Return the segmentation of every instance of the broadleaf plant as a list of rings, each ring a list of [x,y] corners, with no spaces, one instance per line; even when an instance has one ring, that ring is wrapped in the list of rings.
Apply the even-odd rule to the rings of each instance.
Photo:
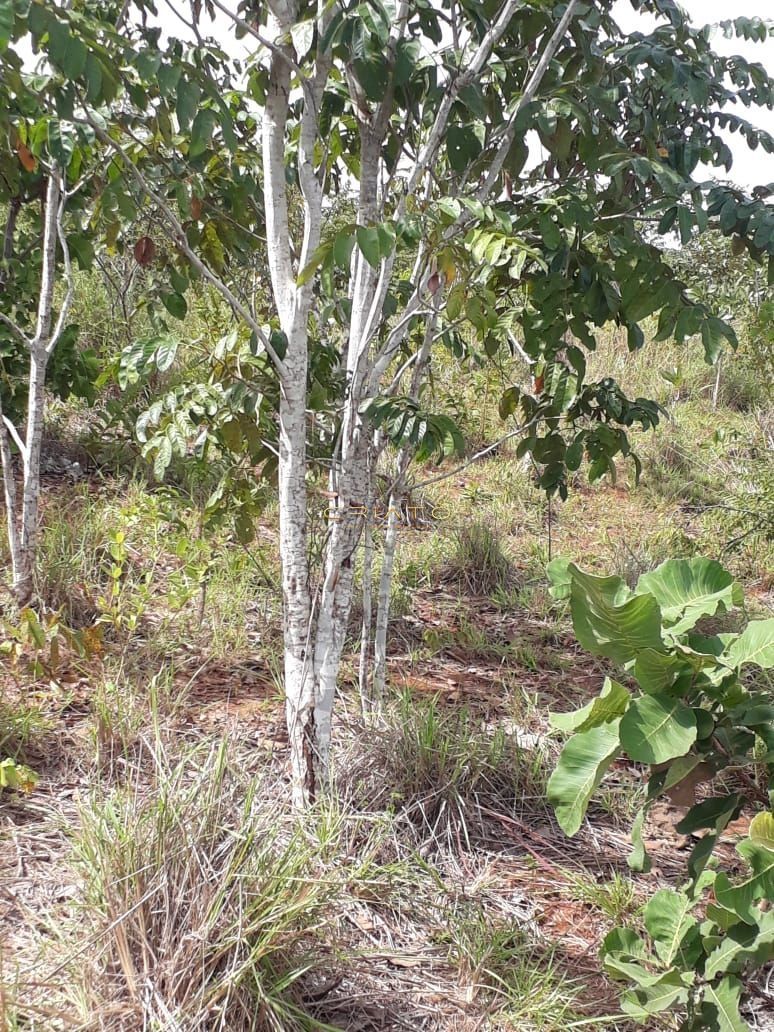
[[[650,865],[641,832],[650,806],[663,794],[688,808],[674,830],[681,835],[700,835],[688,859],[687,882],[682,890],[661,889],[650,899],[643,913],[647,942],[629,929],[615,928],[601,947],[605,971],[631,984],[621,1000],[624,1012],[638,1021],[649,1021],[652,1015],[672,1009],[685,1015],[685,1032],[708,1028],[728,1030],[747,1029],[740,1010],[745,974],[774,957],[774,920],[768,908],[774,897],[774,815],[764,809],[751,820],[748,837],[736,845],[740,863],[733,872],[717,869],[712,855],[719,836],[746,806],[767,798],[753,776],[756,761],[770,773],[774,758],[774,709],[770,693],[757,686],[755,671],[774,667],[774,619],[750,620],[740,632],[713,632],[699,623],[743,607],[742,590],[720,563],[703,558],[669,560],[641,577],[632,591],[619,577],[598,577],[583,571],[566,559],[555,559],[549,566],[553,597],[569,599],[575,634],[585,649],[616,664],[620,681],[607,676],[599,697],[575,712],[551,714],[551,724],[569,735],[547,788],[560,827],[571,837],[579,830],[594,792],[618,755],[649,766],[645,802],[632,827],[631,868],[644,871]],[[695,787],[708,781],[714,793],[696,803]],[[723,786],[711,784],[724,772]]]

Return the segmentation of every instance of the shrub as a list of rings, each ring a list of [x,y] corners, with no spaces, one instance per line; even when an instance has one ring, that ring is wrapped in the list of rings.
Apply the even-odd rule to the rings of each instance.
[[[745,1029],[739,1009],[743,974],[774,956],[774,921],[768,908],[774,897],[774,814],[764,811],[752,818],[748,837],[737,845],[742,875],[712,868],[711,859],[719,836],[746,805],[768,799],[757,779],[759,753],[771,758],[774,747],[774,711],[771,694],[750,677],[750,667],[765,671],[774,666],[774,619],[749,621],[741,632],[717,632],[707,623],[742,606],[742,589],[716,561],[672,559],[640,578],[633,592],[617,577],[593,577],[567,561],[555,561],[550,569],[556,595],[569,597],[574,629],[581,646],[621,668],[625,684],[607,676],[600,696],[576,712],[552,715],[553,725],[571,734],[548,784],[548,795],[563,831],[573,836],[581,826],[589,801],[608,768],[620,754],[650,768],[645,801],[633,824],[630,866],[639,871],[650,866],[641,833],[649,808],[663,794],[689,809],[675,829],[681,834],[703,833],[688,858],[689,880],[683,890],[662,889],[652,897],[644,911],[648,943],[626,928],[613,929],[602,947],[605,966],[612,975],[634,984],[623,996],[624,1011],[642,1022],[669,1008],[684,1012],[687,1032],[710,1028]],[[708,781],[717,793],[696,803],[695,787]]]

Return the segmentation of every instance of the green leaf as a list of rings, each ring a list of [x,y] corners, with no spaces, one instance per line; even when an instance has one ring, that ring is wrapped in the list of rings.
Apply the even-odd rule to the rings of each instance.
[[[739,923],[728,929],[725,935],[717,947],[709,953],[705,966],[704,975],[709,980],[732,969],[738,971],[753,959],[758,967],[768,962],[774,952],[774,911],[762,913],[759,927]]]
[[[590,652],[610,658],[622,666],[634,659],[641,650],[648,648],[663,652],[664,648],[661,636],[661,614],[656,600],[650,595],[632,596],[622,579],[615,577],[596,577],[585,573],[572,563],[568,568],[572,576],[571,607],[574,630],[579,643]]]
[[[646,873],[651,870],[651,862],[646,849],[642,833],[649,806],[647,802],[638,812],[632,824],[631,835],[632,848],[627,858],[627,863],[632,871]]]
[[[720,906],[733,911],[744,921],[750,924],[757,923],[760,913],[753,908],[753,904],[760,899],[774,900],[774,851],[748,839],[739,843],[736,848],[737,853],[746,861],[750,868],[749,873],[739,882],[732,883],[725,872],[719,872],[715,882],[715,896]]]
[[[607,934],[603,940],[600,952],[604,962],[609,954],[636,960],[647,960],[648,952],[645,942],[632,929],[623,927],[615,927]]]
[[[164,436],[159,439],[153,466],[155,476],[158,480],[162,480],[172,458],[172,444],[168,437]]]
[[[159,338],[155,353],[155,363],[159,372],[164,372],[168,370],[174,362],[179,344],[177,339],[169,335],[166,335]]]
[[[675,971],[669,971],[657,978],[652,985],[646,986],[633,990],[622,997],[621,1008],[623,1012],[641,1021],[646,1021],[649,1016],[667,1009],[676,1005],[686,1003],[688,996],[688,990],[679,973]]]
[[[6,49],[10,40],[14,27],[14,6],[12,0],[0,0],[0,53]]]
[[[698,924],[691,911],[695,903],[684,894],[670,889],[663,889],[656,892],[651,898],[645,908],[644,919],[645,926],[654,943],[656,953],[665,965],[671,966],[675,961],[682,967],[691,967],[701,951]]]
[[[774,813],[770,812],[761,812],[752,819],[749,829],[749,837],[751,841],[768,849],[774,851]]]
[[[678,223],[681,243],[686,244],[690,242],[692,234],[693,222],[693,216],[690,209],[681,205],[678,209]]]
[[[569,568],[571,561],[568,556],[559,556],[547,564],[546,568],[546,572],[551,585],[549,592],[553,598],[558,599],[570,598],[572,578]]]
[[[686,660],[675,654],[658,652],[652,649],[643,649],[636,658],[633,673],[643,691],[650,694],[661,692],[670,687],[680,673],[691,670],[691,666]]]
[[[197,112],[201,95],[200,87],[196,83],[184,79],[178,85],[176,105],[176,112],[179,125],[182,132],[187,132]]]
[[[663,622],[676,635],[691,629],[702,616],[726,612],[742,602],[741,589],[730,574],[716,561],[700,557],[691,559],[669,559],[652,572],[642,574],[635,590],[636,594],[651,593],[660,605]]]
[[[579,829],[591,797],[601,781],[606,771],[620,751],[618,731],[619,721],[613,721],[574,735],[565,745],[556,767],[549,780],[547,790],[548,798],[555,811],[558,823],[568,836],[573,836]]]
[[[376,230],[379,242],[380,258],[384,259],[390,256],[395,248],[396,240],[396,234],[394,226],[388,222],[377,224]]]
[[[743,801],[743,797],[737,793],[725,796],[711,797],[692,807],[675,827],[678,833],[684,835],[689,835],[702,828],[713,828],[717,833],[722,832],[728,823],[737,816]]]
[[[372,267],[378,269],[381,258],[381,243],[378,228],[375,226],[358,226],[356,230],[356,237],[358,246],[361,252]]]
[[[606,677],[601,695],[579,710],[567,713],[551,713],[549,717],[550,725],[566,732],[581,732],[614,720],[622,716],[630,702],[630,695],[626,688],[614,680]]]
[[[702,1027],[720,1032],[750,1032],[750,1027],[742,1018],[739,1011],[739,1005],[742,989],[741,982],[735,977],[727,976],[716,985],[708,985],[705,990],[705,997],[702,1007]]]
[[[182,295],[175,292],[163,293],[161,297],[162,302],[167,310],[174,318],[183,319],[187,312],[187,304],[185,299]]]
[[[693,711],[678,699],[653,695],[646,695],[632,702],[621,721],[620,733],[621,745],[632,760],[656,765],[686,754],[697,738],[696,719]]]
[[[350,266],[351,257],[355,241],[353,234],[350,231],[338,233],[334,239],[333,244],[333,256],[335,264],[341,269],[348,270]]]
[[[736,638],[721,658],[724,663],[733,668],[739,669],[746,665],[753,664],[765,669],[771,668],[774,664],[774,617],[764,620],[750,621],[744,631]]]
[[[318,268],[327,260],[332,248],[332,241],[328,240],[323,242],[312,252],[307,263],[299,273],[296,282],[298,286],[302,286],[309,282],[314,276]]]
[[[210,145],[215,127],[219,121],[216,114],[211,108],[200,108],[196,114],[191,129],[189,151],[189,157],[194,158],[202,154]]]
[[[481,145],[477,135],[472,127],[454,124],[449,126],[446,135],[446,146],[449,163],[452,169],[458,173],[464,172],[468,166],[481,152]]]

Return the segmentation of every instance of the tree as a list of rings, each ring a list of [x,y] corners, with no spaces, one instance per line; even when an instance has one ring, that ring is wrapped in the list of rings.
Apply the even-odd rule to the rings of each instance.
[[[45,88],[45,82],[27,80],[21,73],[21,62],[15,53],[4,52],[13,20],[3,8],[1,21],[7,35],[0,34],[0,140],[0,204],[6,209],[0,271],[0,447],[13,592],[16,602],[23,606],[31,602],[37,542],[41,454],[47,382],[62,398],[73,392],[88,398],[96,374],[95,355],[76,350],[77,327],[67,323],[74,286],[71,251],[82,268],[90,263],[94,251],[81,228],[93,210],[96,193],[93,175],[94,147],[55,114],[38,105],[38,91]],[[14,446],[22,458],[21,500],[18,498],[13,462]],[[55,299],[60,279],[63,288],[58,306]],[[23,437],[16,425],[22,421],[25,427]]]
[[[739,237],[757,258],[774,253],[774,216],[759,197],[692,179],[699,162],[729,167],[732,155],[718,130],[728,127],[773,153],[773,140],[725,108],[734,103],[773,105],[774,85],[761,66],[713,53],[706,30],[694,27],[673,0],[648,0],[634,5],[659,17],[653,32],[625,34],[611,15],[612,0],[551,5],[521,0],[328,4],[279,0],[236,8],[218,0],[191,4],[189,48],[174,39],[162,45],[149,4],[55,6],[4,0],[3,11],[16,11],[12,35],[29,32],[59,73],[59,90],[72,96],[71,118],[111,153],[112,187],[134,211],[146,205],[153,227],[172,242],[175,254],[164,270],[181,300],[192,278],[212,284],[228,302],[254,358],[250,372],[266,469],[277,466],[284,610],[285,684],[295,800],[301,804],[319,792],[327,776],[334,696],[353,590],[354,562],[367,512],[375,450],[388,441],[399,449],[394,492],[399,497],[411,458],[458,451],[461,435],[449,417],[425,410],[421,389],[438,342],[458,353],[474,348],[491,357],[515,338],[533,363],[536,389],[507,391],[500,408],[540,467],[544,489],[565,494],[568,474],[588,459],[591,479],[614,472],[613,457],[632,453],[626,430],[658,423],[659,407],[646,399],[628,399],[613,380],[585,381],[585,353],[595,347],[595,330],[611,320],[626,328],[632,351],[644,346],[643,319],[658,315],[657,340],[701,335],[708,360],[714,361],[734,331],[706,306],[691,299],[663,257],[656,235],[677,226],[684,239],[715,224]],[[326,471],[331,504],[322,567],[317,578],[309,562],[309,489],[320,468]],[[242,64],[205,35],[204,11],[220,12],[253,50]],[[260,279],[262,255],[268,263],[270,306],[262,308],[243,272]],[[737,19],[725,31],[759,39],[771,31],[762,22]],[[115,118],[106,113],[100,75],[116,83]],[[344,226],[328,214],[349,204],[354,217]],[[539,161],[527,142],[533,132],[543,148]]]

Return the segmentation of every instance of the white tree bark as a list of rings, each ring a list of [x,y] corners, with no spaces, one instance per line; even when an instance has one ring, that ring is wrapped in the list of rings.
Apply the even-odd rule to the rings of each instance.
[[[373,699],[369,672],[371,653],[371,634],[373,619],[372,589],[373,585],[373,516],[372,495],[369,489],[366,519],[363,538],[362,603],[361,637],[358,673],[358,684],[363,716],[367,718],[372,709]]]
[[[7,532],[11,562],[11,586],[14,593],[19,579],[22,566],[21,549],[21,544],[18,527],[17,493],[9,431],[2,409],[2,404],[0,400],[0,463],[2,470]]]
[[[389,496],[388,511],[388,524],[385,534],[383,562],[380,579],[375,627],[373,695],[377,705],[381,705],[386,685],[387,646],[391,588],[402,507],[405,499],[406,475],[412,458],[410,450],[405,446],[400,449],[396,460],[394,477]],[[425,378],[432,355],[432,347],[437,319],[437,308],[427,320],[422,344],[413,367],[409,395],[414,401],[418,400],[421,386]]]
[[[64,328],[72,295],[72,277],[68,250],[62,226],[62,220],[66,198],[59,168],[54,162],[49,172],[44,213],[43,244],[40,291],[34,336],[30,339],[16,329],[30,352],[26,428],[24,442],[14,430],[12,435],[19,446],[23,461],[20,524],[17,528],[17,500],[11,460],[9,436],[12,424],[4,418],[0,435],[9,542],[12,556],[13,593],[19,605],[28,605],[34,597],[34,575],[37,550],[41,452],[45,412],[45,379],[49,359]],[[56,325],[52,330],[58,242],[61,246],[65,269],[66,293]]]

